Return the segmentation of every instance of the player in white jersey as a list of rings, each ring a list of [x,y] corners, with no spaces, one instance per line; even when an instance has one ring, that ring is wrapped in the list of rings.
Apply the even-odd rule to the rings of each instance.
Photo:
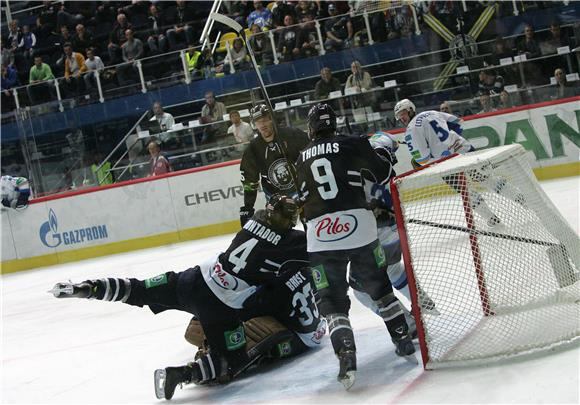
[[[415,105],[409,99],[403,99],[396,104],[394,110],[395,118],[407,126],[404,139],[412,158],[411,162],[414,168],[418,168],[434,160],[457,153],[462,154],[476,150],[461,134],[462,130],[461,126],[462,122],[458,117],[446,113],[435,111],[425,111],[417,114]],[[495,226],[501,222],[497,215],[494,214],[478,191],[470,190],[469,194],[473,208],[483,217],[487,220],[488,226]],[[477,182],[486,181],[488,176],[479,170],[474,170],[470,175],[471,179]],[[458,181],[455,176],[446,176],[442,178],[454,189],[459,193]],[[502,187],[496,187],[496,192],[501,193]]]
[[[416,109],[413,103],[409,99],[404,99],[397,103],[395,107],[395,117],[406,125],[407,127],[404,139],[409,149],[415,167],[424,165],[434,159],[438,159],[456,153],[463,154],[476,150],[466,139],[461,136],[462,128],[462,120],[453,115],[436,111],[426,111],[416,114]]]
[[[14,177],[6,175],[1,177],[1,202],[4,207],[17,209],[27,207],[30,194],[30,188],[28,180],[23,177]]]

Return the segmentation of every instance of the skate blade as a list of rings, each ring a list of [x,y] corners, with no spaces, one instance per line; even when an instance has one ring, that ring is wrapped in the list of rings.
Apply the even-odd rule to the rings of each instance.
[[[349,390],[354,384],[356,380],[356,370],[350,370],[352,371],[347,371],[345,376],[341,377],[337,377],[337,380],[343,385],[346,390]]]
[[[57,283],[52,289],[47,291],[47,292],[53,294],[54,298],[59,298],[63,295],[72,295],[73,293],[73,286],[70,284]]]
[[[155,394],[158,400],[159,399],[165,399],[165,389],[166,373],[165,369],[157,369],[154,373]]]

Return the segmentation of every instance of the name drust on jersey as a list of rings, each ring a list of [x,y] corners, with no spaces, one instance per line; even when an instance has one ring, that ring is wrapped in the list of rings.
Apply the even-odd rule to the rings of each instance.
[[[332,143],[322,143],[311,147],[301,152],[303,161],[305,161],[312,157],[315,157],[320,155],[338,153],[339,151],[339,145],[336,141]]]
[[[303,282],[307,280],[299,271],[298,273],[292,276],[289,280],[285,282],[286,285],[292,292],[297,288],[301,286]]]
[[[274,245],[278,245],[279,241],[281,240],[281,236],[271,229],[267,227],[252,219],[251,219],[244,225],[243,229],[268,242]]]

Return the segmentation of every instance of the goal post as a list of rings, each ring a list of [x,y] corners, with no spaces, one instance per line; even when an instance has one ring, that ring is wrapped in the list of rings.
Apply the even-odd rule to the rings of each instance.
[[[489,149],[446,158],[418,170],[405,173],[393,179],[390,185],[416,322],[424,367],[430,369],[457,365],[480,364],[533,352],[538,352],[577,341],[580,336],[580,240],[538,184],[528,162],[526,151],[520,144]],[[418,304],[427,296],[435,303],[435,310]]]

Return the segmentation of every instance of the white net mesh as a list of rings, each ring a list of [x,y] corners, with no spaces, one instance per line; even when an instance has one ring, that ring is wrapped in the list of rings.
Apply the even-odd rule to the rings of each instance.
[[[580,240],[539,186],[528,164],[524,149],[519,145],[510,145],[456,157],[396,180],[400,203],[419,300],[422,304],[421,315],[428,355],[427,368],[486,361],[549,348],[574,341],[580,334]],[[428,311],[428,299],[433,301],[436,310]]]

